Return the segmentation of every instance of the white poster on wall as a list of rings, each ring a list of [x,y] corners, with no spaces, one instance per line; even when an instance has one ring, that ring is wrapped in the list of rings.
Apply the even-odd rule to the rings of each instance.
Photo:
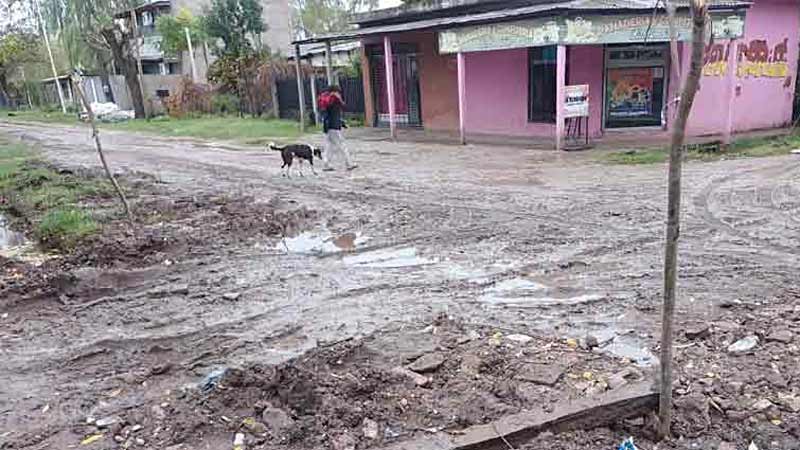
[[[566,118],[581,117],[589,117],[589,84],[583,84],[581,85],[569,85],[564,87],[565,94],[564,117]]]

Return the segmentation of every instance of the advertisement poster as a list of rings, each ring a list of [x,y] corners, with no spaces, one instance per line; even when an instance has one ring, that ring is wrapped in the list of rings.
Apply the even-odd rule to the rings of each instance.
[[[654,116],[653,106],[654,68],[619,68],[608,70],[608,119],[617,119],[632,118]]]
[[[589,85],[585,84],[581,85],[571,85],[565,86],[565,98],[564,115],[566,118],[579,117],[585,117],[589,116]]]

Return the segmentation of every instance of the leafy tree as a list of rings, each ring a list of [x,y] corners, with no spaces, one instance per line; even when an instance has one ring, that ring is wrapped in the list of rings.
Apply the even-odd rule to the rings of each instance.
[[[350,28],[349,17],[356,12],[374,9],[379,5],[379,0],[292,0],[293,18],[293,24],[295,35],[299,38],[303,38],[316,35],[344,31]]]
[[[26,63],[33,62],[41,59],[41,55],[38,41],[35,35],[19,32],[11,32],[0,35],[0,94],[7,104],[11,96],[9,79],[18,71],[20,67]]]
[[[260,47],[261,41],[261,35],[266,29],[262,16],[263,10],[259,0],[213,0],[211,8],[206,11],[205,28],[210,37],[220,39],[224,46],[219,55],[230,55],[239,56],[253,53],[253,43]]]
[[[156,26],[158,33],[161,37],[160,48],[166,55],[173,56],[189,50],[185,34],[185,29],[189,30],[190,37],[193,45],[201,45],[208,40],[208,35],[205,29],[202,18],[194,17],[188,9],[182,8],[176,16],[168,15],[163,15],[159,16],[156,22]]]
[[[111,54],[117,67],[123,75],[132,99],[136,117],[141,118],[145,117],[144,97],[138,81],[138,67],[134,51],[134,30],[127,20],[115,20],[114,15],[131,10],[141,3],[137,0],[43,0],[43,12],[48,20],[62,30],[70,30],[81,41],[97,54]],[[73,60],[69,62],[74,66],[80,66],[82,62]],[[71,59],[79,56],[73,52]]]

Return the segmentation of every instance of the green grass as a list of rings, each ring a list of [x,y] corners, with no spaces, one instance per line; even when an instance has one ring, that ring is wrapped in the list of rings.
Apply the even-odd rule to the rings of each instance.
[[[737,139],[729,148],[722,150],[709,149],[708,146],[688,146],[683,159],[693,161],[714,161],[723,159],[776,156],[789,154],[792,150],[800,148],[800,135],[796,134],[782,136],[758,137]],[[612,164],[632,165],[666,163],[669,153],[667,148],[655,148],[651,149],[636,150],[607,153],[600,156],[599,161]]]
[[[109,198],[112,194],[110,186],[102,181],[57,172],[41,161],[32,149],[19,143],[13,143],[0,136],[0,204],[9,217],[15,217],[29,223],[32,234],[47,248],[67,249],[79,243],[81,239],[95,232],[99,227],[89,211],[80,204],[91,198]]]
[[[42,123],[78,124],[79,122],[76,114],[64,114],[59,111],[50,112],[39,110],[26,110],[12,111],[0,110],[0,119],[24,121]]]
[[[195,118],[175,119],[164,117],[148,120],[137,120],[112,124],[104,124],[103,126],[111,129],[158,134],[168,136],[242,141],[247,142],[260,139],[271,138],[295,138],[301,136],[297,122],[285,120],[227,117],[204,116]]]
[[[59,207],[59,208],[47,211],[42,218],[37,227],[36,233],[39,239],[51,245],[56,245],[59,247],[71,247],[77,244],[83,238],[94,233],[98,228],[97,222],[86,212],[72,207]]]
[[[243,143],[262,144],[274,139],[281,140],[291,140],[301,136],[297,122],[286,120],[250,118],[241,118],[233,116],[205,116],[176,119],[163,116],[148,120],[140,119],[114,123],[100,123],[99,126],[104,129],[153,134],[166,136],[239,141]],[[75,115],[65,115],[58,112],[33,111],[0,111],[0,119],[42,123],[80,124]],[[309,127],[306,132],[313,132],[317,128]]]

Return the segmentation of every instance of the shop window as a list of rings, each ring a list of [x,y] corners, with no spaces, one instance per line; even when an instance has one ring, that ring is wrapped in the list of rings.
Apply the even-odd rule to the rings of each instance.
[[[555,46],[530,48],[529,52],[528,65],[529,69],[528,110],[528,116],[529,122],[555,122],[556,114],[556,76],[557,66]]]

